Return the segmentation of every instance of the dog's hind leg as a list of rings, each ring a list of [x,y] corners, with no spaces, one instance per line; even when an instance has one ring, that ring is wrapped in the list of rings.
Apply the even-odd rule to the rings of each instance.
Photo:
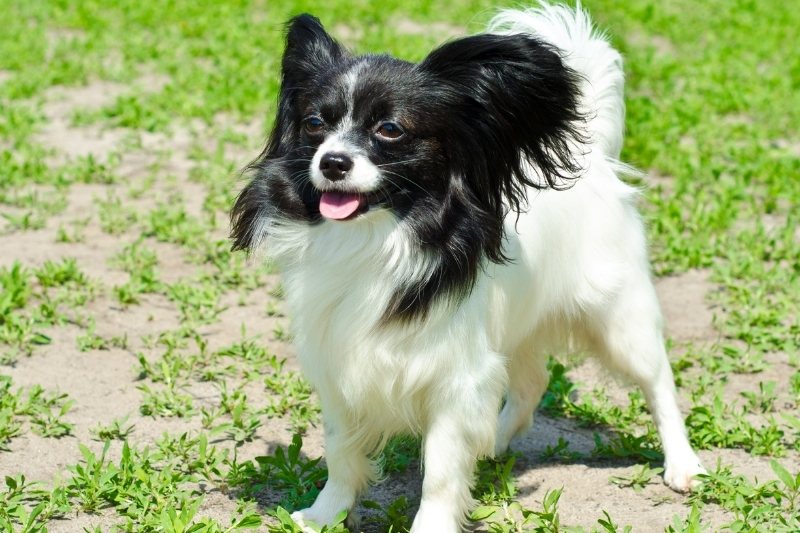
[[[495,456],[501,455],[507,450],[512,439],[525,433],[529,430],[533,422],[533,414],[548,385],[547,359],[541,353],[537,353],[534,347],[533,339],[529,339],[520,346],[510,360],[508,371],[509,377],[509,383],[504,406],[499,416],[497,436],[495,446]]]
[[[647,272],[642,272],[629,278],[614,299],[593,317],[596,329],[592,331],[596,350],[607,367],[634,381],[643,391],[662,441],[665,458],[664,478],[667,485],[678,492],[686,492],[698,483],[694,476],[705,472],[696,454],[689,443],[683,419],[678,407],[673,376],[664,345],[661,327],[662,319],[655,290]]]

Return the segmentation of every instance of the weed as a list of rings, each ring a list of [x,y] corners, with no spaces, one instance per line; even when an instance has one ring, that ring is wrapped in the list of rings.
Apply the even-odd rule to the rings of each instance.
[[[22,434],[23,427],[22,420],[27,420],[34,431],[44,437],[60,437],[71,434],[74,424],[65,421],[64,417],[75,403],[65,394],[55,394],[47,392],[40,385],[35,385],[25,390],[18,388],[15,392],[11,389],[12,381],[9,377],[0,375],[0,451],[8,449],[8,443],[14,438]]]
[[[569,450],[569,442],[562,437],[559,437],[557,443],[553,446],[547,445],[539,457],[543,460],[554,460],[564,462],[571,462],[581,458],[582,455],[578,452]]]
[[[302,433],[311,424],[318,420],[320,409],[317,403],[312,398],[312,390],[306,381],[296,372],[282,370],[282,361],[281,368],[264,379],[264,383],[267,389],[274,394],[265,412],[269,417],[278,417],[289,416],[291,426],[296,431]]]
[[[56,236],[56,242],[61,243],[82,243],[86,240],[85,230],[92,218],[81,219],[75,220],[70,223],[71,229],[69,229],[62,224],[59,225]]]
[[[409,465],[413,462],[419,459],[422,444],[419,438],[408,436],[397,436],[390,439],[379,456],[378,461],[382,468],[382,471],[387,474],[406,471]]]
[[[401,496],[390,503],[385,509],[380,503],[370,500],[363,500],[361,503],[364,508],[375,511],[375,514],[368,516],[365,522],[372,525],[381,531],[385,531],[391,533],[404,533],[409,531],[411,523],[409,516],[409,502],[405,496]]]
[[[154,390],[144,384],[137,386],[144,396],[139,410],[144,415],[149,416],[176,417],[183,418],[191,415],[194,411],[191,397],[177,390],[174,384],[166,387]]]
[[[228,479],[232,486],[242,487],[243,495],[248,497],[265,488],[281,491],[282,496],[280,505],[290,510],[308,507],[313,502],[327,477],[327,471],[319,465],[320,459],[308,459],[301,456],[302,438],[297,433],[288,448],[277,447],[272,455],[256,457],[255,461],[241,466],[231,468]]]
[[[735,520],[725,527],[735,531],[745,531],[769,529],[771,531],[796,531],[800,526],[800,509],[798,505],[798,484],[800,473],[792,475],[773,459],[771,466],[779,481],[771,481],[761,484],[751,484],[744,476],[733,474],[730,468],[718,463],[716,469],[701,477],[703,483],[690,497],[691,502],[715,502],[733,513]]]
[[[134,212],[127,208],[118,196],[109,195],[105,200],[95,199],[96,205],[97,203],[100,226],[103,232],[113,235],[118,235],[130,230],[132,226],[136,223],[137,218]]]
[[[774,381],[759,382],[759,392],[742,391],[741,394],[747,400],[745,408],[749,411],[758,411],[764,413],[774,411],[774,405],[777,398],[776,387],[777,383]]]
[[[214,321],[225,308],[219,303],[220,293],[216,285],[209,283],[178,283],[167,287],[167,296],[177,304],[184,321],[197,325],[206,324]]]
[[[635,492],[641,492],[644,486],[650,484],[653,479],[661,474],[664,469],[660,467],[652,468],[648,465],[638,465],[629,476],[611,476],[610,482],[622,488],[627,487],[633,488]]]
[[[562,493],[562,489],[554,489],[546,492],[543,499],[541,511],[524,508],[517,502],[503,503],[499,505],[480,505],[470,514],[473,521],[484,520],[492,533],[510,533],[520,531],[542,533],[547,533],[561,530],[560,519],[558,512],[558,502]]]
[[[203,236],[203,229],[199,222],[187,214],[181,201],[168,204],[160,204],[148,214],[144,221],[145,227],[143,235],[147,237],[155,237],[158,241],[178,244],[190,247],[198,245]]]
[[[127,440],[128,436],[134,431],[134,424],[127,425],[128,416],[125,417],[112,420],[112,422],[106,425],[100,424],[91,430],[91,432],[96,440],[102,441],[113,440]]]
[[[107,339],[95,333],[95,324],[92,319],[85,334],[78,336],[77,341],[78,349],[83,352],[93,350],[107,350],[113,348],[128,349],[128,343],[127,334],[112,337]]]
[[[509,456],[483,460],[479,462],[474,492],[481,503],[485,505],[494,505],[511,502],[514,498],[517,491],[512,471],[516,458],[513,455]]]

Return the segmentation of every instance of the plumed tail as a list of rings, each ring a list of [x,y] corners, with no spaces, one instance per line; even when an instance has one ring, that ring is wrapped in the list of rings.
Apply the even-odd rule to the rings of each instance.
[[[622,147],[624,126],[624,78],[621,55],[609,44],[606,36],[595,29],[588,15],[578,3],[575,9],[562,5],[552,5],[542,2],[538,7],[521,10],[502,10],[489,23],[488,32],[499,34],[528,34],[538,37],[561,51],[565,63],[583,77],[581,88],[581,111],[589,118],[588,127],[591,142],[608,157],[618,159]]]

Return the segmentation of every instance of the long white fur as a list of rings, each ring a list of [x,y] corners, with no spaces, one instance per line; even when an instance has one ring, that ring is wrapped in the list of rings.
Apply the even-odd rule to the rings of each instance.
[[[377,474],[369,456],[393,433],[409,431],[424,435],[424,476],[422,500],[412,532],[446,533],[459,531],[472,501],[469,491],[477,458],[506,450],[510,440],[529,429],[533,412],[547,384],[546,352],[588,349],[610,367],[643,387],[665,447],[666,484],[681,492],[689,489],[702,466],[688,443],[661,334],[661,314],[650,277],[643,226],[635,208],[636,191],[618,179],[624,113],[621,57],[593,27],[584,10],[543,4],[536,9],[503,11],[489,24],[490,32],[535,34],[562,50],[566,62],[585,77],[582,105],[591,113],[591,141],[577,151],[587,172],[567,191],[530,191],[528,211],[508,216],[506,254],[516,260],[504,265],[489,264],[470,296],[457,307],[446,301],[435,307],[422,325],[375,327],[397,284],[429,275],[433,259],[422,255],[410,232],[387,211],[372,212],[347,222],[329,221],[313,226],[272,220],[266,249],[281,267],[299,355],[305,374],[319,393],[324,419],[329,480],[312,507],[294,514],[297,522],[331,523],[339,512],[353,507],[358,495]],[[498,418],[503,396],[507,400]]]

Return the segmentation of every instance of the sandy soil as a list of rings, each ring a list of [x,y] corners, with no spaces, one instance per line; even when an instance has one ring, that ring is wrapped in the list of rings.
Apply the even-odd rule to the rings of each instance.
[[[35,267],[50,259],[74,257],[83,271],[106,288],[127,281],[127,274],[109,264],[110,257],[138,235],[127,230],[116,236],[101,232],[96,222],[96,199],[115,194],[126,199],[128,187],[140,185],[153,161],[163,161],[158,181],[141,198],[126,200],[126,207],[146,209],[174,189],[181,191],[190,212],[198,212],[205,194],[202,187],[188,178],[194,163],[189,156],[190,145],[208,135],[201,125],[176,128],[171,135],[143,135],[136,149],[129,149],[126,141],[137,134],[126,130],[70,126],[73,110],[100,106],[129,89],[123,85],[101,82],[77,89],[54,89],[46,95],[45,115],[48,119],[37,139],[54,150],[54,163],[90,154],[102,161],[116,151],[125,153],[119,170],[126,182],[118,185],[72,185],[64,212],[49,219],[45,229],[0,235],[0,266],[17,261]],[[165,296],[147,295],[141,304],[122,308],[106,290],[101,295],[84,310],[95,318],[99,335],[128,335],[129,348],[80,352],[75,345],[80,328],[69,324],[47,331],[54,341],[1,371],[11,376],[16,387],[37,384],[68,394],[77,403],[66,419],[75,424],[74,435],[59,439],[41,438],[29,431],[12,441],[10,452],[0,452],[0,474],[23,473],[30,479],[48,482],[64,474],[65,466],[79,461],[79,441],[100,452],[102,443],[91,440],[90,428],[126,415],[135,428],[130,440],[137,444],[151,443],[166,431],[174,434],[201,429],[198,416],[186,420],[144,417],[138,412],[141,394],[136,388],[136,352],[148,350],[141,341],[142,336],[179,327],[179,311]],[[560,507],[563,524],[593,526],[604,509],[620,524],[633,524],[636,531],[662,531],[675,514],[686,515],[685,498],[656,483],[638,493],[609,484],[609,477],[631,471],[631,463],[616,461],[543,462],[538,458],[545,447],[562,437],[570,441],[571,449],[587,453],[593,448],[592,432],[566,420],[538,416],[532,432],[513,446],[522,453],[515,466],[521,503],[537,509],[546,490],[564,486]],[[713,343],[719,336],[714,327],[714,311],[705,298],[714,289],[707,272],[696,271],[656,281],[666,319],[668,336],[679,345]],[[229,306],[215,323],[201,330],[211,349],[238,341],[243,325],[250,333],[260,333],[271,350],[287,358],[293,367],[293,347],[270,338],[274,325],[286,319],[267,317],[264,312],[269,286],[246,295],[243,305],[237,305],[238,294],[226,295]],[[401,494],[418,502],[421,480],[417,464],[371,489],[367,497],[387,504]],[[265,454],[291,442],[291,433],[285,420],[266,420],[254,440],[238,450],[243,459]],[[736,449],[700,453],[706,464],[713,467],[717,460],[734,465],[737,471],[761,479],[772,477],[767,458],[753,457]],[[160,278],[170,283],[202,268],[188,262],[179,248],[147,240],[147,244],[158,251]],[[51,524],[51,531],[71,532],[99,525],[105,529],[118,521],[113,511],[98,515],[81,514]],[[606,384],[614,398],[625,399],[624,385],[617,385],[590,361],[573,370],[572,376],[588,386]],[[213,490],[205,499],[203,513],[227,521],[236,501]],[[67,226],[92,214],[82,243],[56,243],[58,225]],[[229,156],[241,167],[255,154],[264,135],[260,124],[240,125],[241,130],[253,133],[253,151],[233,153]],[[198,406],[218,400],[218,389],[198,382],[189,389]],[[323,454],[321,427],[312,427],[304,439],[304,452],[313,457]],[[704,519],[713,529],[731,518],[712,504],[703,511]],[[266,392],[247,389],[252,402],[266,402]],[[783,462],[795,472],[800,464],[796,454]],[[139,82],[156,88],[163,80],[147,76]],[[409,22],[402,31],[415,32],[418,28]],[[745,376],[750,385],[762,377]],[[119,454],[119,443],[112,448],[112,454]],[[167,146],[169,154],[158,153]]]

